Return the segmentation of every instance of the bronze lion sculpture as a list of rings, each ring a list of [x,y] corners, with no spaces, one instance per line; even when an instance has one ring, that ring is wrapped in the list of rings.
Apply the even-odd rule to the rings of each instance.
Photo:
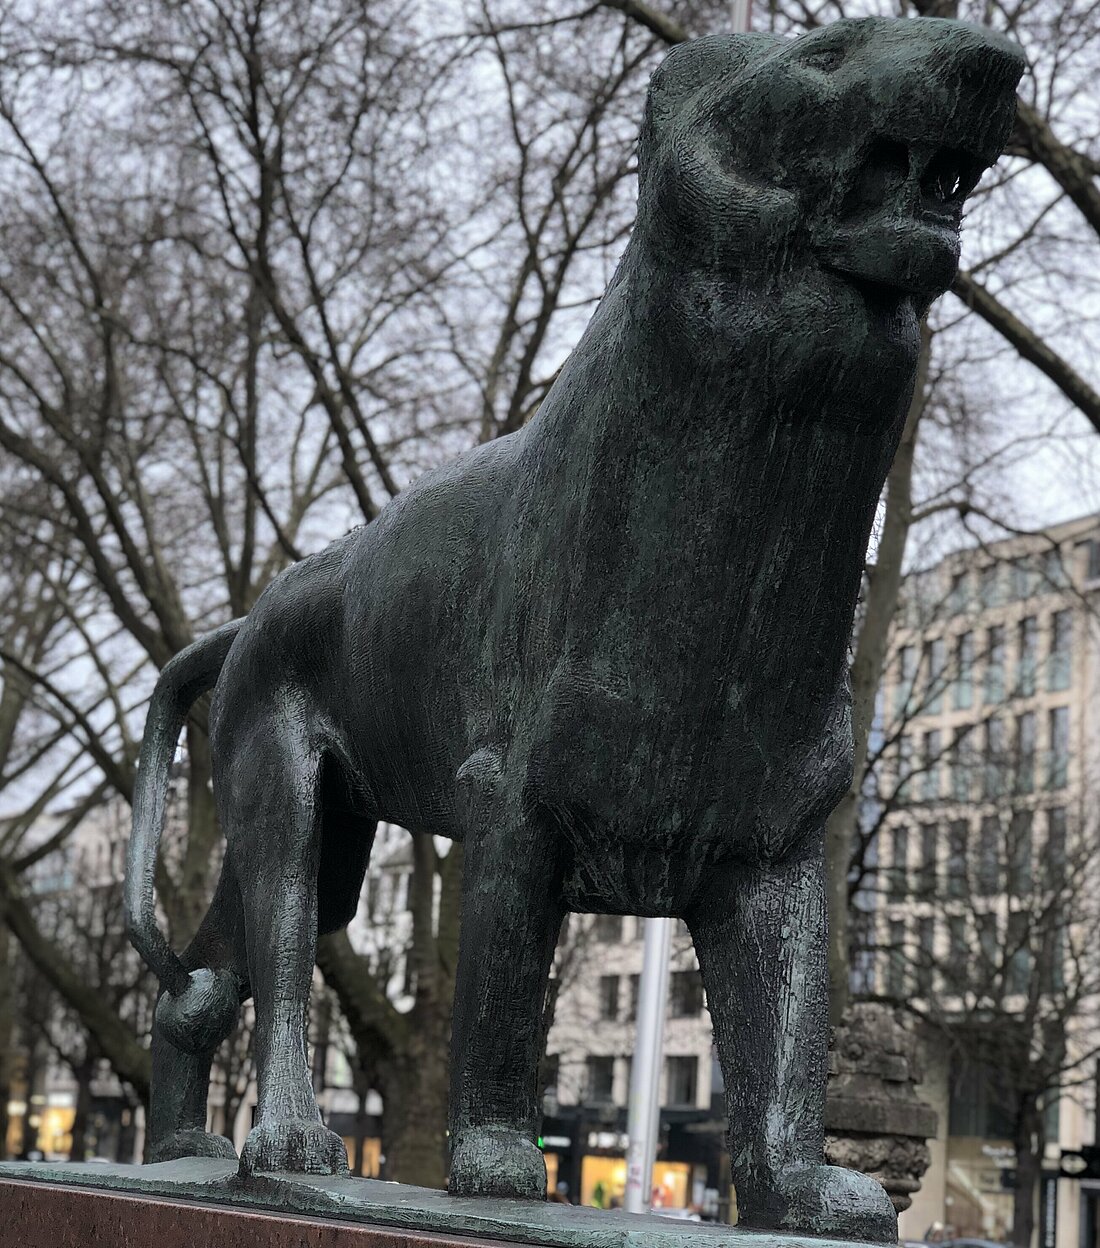
[[[850,781],[852,758],[847,648],[872,519],[912,394],[921,316],[956,272],[962,203],[1007,140],[1023,59],[1013,43],[953,20],[841,20],[793,40],[758,34],[706,38],[674,49],[652,78],[639,147],[638,221],[613,281],[551,392],[529,425],[423,476],[370,523],[282,573],[248,614],[188,647],[164,669],[152,699],[141,758],[128,867],[127,914],[133,941],[163,983],[153,1036],[152,1156],[233,1155],[229,1142],[204,1133],[210,1058],[249,993],[255,1001],[259,1108],[241,1158],[242,1171],[338,1172],[347,1165],[342,1141],[319,1121],[306,1058],[307,1013],[317,934],[344,926],[355,912],[377,822],[465,842],[464,895],[452,1042],[451,1191],[462,1194],[544,1196],[536,1085],[542,1002],[559,927],[566,911],[682,916],[694,938],[726,1085],[732,1166],[741,1223],[883,1240],[897,1237],[892,1205],[874,1180],[823,1164],[827,1008],[823,824]],[[208,916],[180,958],[156,927],[153,881],[172,751],[191,702],[210,687],[214,787],[227,858]]]

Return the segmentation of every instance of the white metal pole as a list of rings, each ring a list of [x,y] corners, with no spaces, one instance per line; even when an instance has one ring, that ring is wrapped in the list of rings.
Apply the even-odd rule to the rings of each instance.
[[[748,32],[751,28],[751,0],[731,0],[731,30],[735,33]]]
[[[644,1213],[650,1207],[652,1170],[656,1154],[659,1123],[659,1085],[662,1061],[664,1020],[668,986],[672,920],[668,918],[645,919],[643,964],[639,985],[636,1041],[631,1073],[627,1128],[628,1135],[627,1176],[624,1205],[627,1212]]]

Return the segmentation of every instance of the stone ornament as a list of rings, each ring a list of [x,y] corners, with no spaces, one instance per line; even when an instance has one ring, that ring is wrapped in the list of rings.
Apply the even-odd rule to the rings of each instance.
[[[559,927],[566,911],[681,916],[694,936],[726,1085],[732,1168],[742,1225],[879,1241],[896,1239],[895,1213],[881,1185],[855,1171],[824,1165],[822,1116],[828,1065],[824,821],[849,784],[852,762],[847,647],[872,518],[912,393],[921,317],[956,272],[962,204],[1008,137],[1023,56],[1006,38],[952,20],[843,20],[792,40],[761,34],[709,37],[674,49],[653,76],[640,138],[638,223],[607,293],[541,409],[526,427],[423,476],[366,526],[283,572],[248,614],[188,647],[164,669],[152,700],[141,756],[128,867],[127,910],[133,941],[164,985],[153,1032],[152,1157],[233,1156],[229,1142],[204,1133],[210,1057],[248,994],[255,999],[259,1108],[239,1169],[324,1174],[346,1169],[343,1143],[320,1122],[306,1058],[307,1010],[317,934],[346,925],[357,905],[377,822],[466,842],[461,945],[453,1019],[450,1188],[454,1194],[540,1198],[546,1189],[535,1091],[542,1001]],[[194,941],[177,957],[155,925],[154,866],[174,745],[191,703],[210,687],[215,796],[228,851],[214,901]]]

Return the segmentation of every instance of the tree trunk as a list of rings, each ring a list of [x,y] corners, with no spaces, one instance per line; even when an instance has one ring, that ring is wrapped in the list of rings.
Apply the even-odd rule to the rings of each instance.
[[[74,1162],[82,1162],[86,1160],[87,1152],[87,1143],[91,1106],[91,1082],[95,1063],[90,1059],[86,1059],[72,1068],[77,1084],[75,1112],[71,1132],[71,1144],[69,1161]]]
[[[0,921],[0,1159],[7,1158],[7,1140],[9,1123],[8,1104],[11,1098],[11,1085],[13,1060],[14,1016],[12,980],[12,953],[10,937],[7,927]]]
[[[931,334],[925,324],[922,329],[914,393],[900,442],[887,479],[884,520],[874,567],[870,570],[864,612],[851,668],[854,759],[852,784],[828,820],[826,834],[829,933],[830,1022],[837,1026],[846,1014],[849,989],[849,909],[848,880],[876,697],[886,659],[890,630],[897,607],[906,544],[912,521],[912,471],[919,424],[927,399],[927,384],[931,350]]]
[[[418,1019],[419,1025],[410,1030],[410,1042],[404,1051],[378,1064],[379,1086],[383,1100],[382,1133],[382,1152],[385,1159],[383,1178],[426,1187],[445,1188],[448,1169],[447,1125],[449,1081],[449,1021],[448,1017],[442,1020]]]
[[[1031,1248],[1035,1224],[1035,1206],[1045,1140],[1043,1129],[1042,1115],[1034,1098],[1028,1095],[1021,1103],[1017,1112],[1014,1145],[1016,1153],[1016,1183],[1013,1195],[1013,1212],[1012,1243],[1019,1248]]]
[[[357,1099],[353,1155],[350,1160],[350,1168],[353,1175],[364,1178],[365,1150],[365,1142],[367,1135],[367,1099],[370,1091],[365,1082],[357,1077],[355,1082]]]
[[[139,1043],[128,1025],[121,1020],[99,990],[85,981],[74,969],[66,953],[42,932],[16,881],[0,868],[0,915],[18,942],[23,952],[42,977],[74,1011],[94,1041],[97,1049],[109,1062],[119,1078],[129,1083],[142,1101],[148,1098],[151,1065],[149,1051]]]

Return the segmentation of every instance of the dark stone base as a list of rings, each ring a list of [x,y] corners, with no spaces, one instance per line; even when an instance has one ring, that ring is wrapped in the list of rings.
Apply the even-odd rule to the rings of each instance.
[[[451,1197],[440,1191],[358,1178],[270,1175],[239,1181],[235,1162],[218,1159],[190,1159],[145,1166],[0,1163],[0,1242],[24,1248],[162,1248],[233,1248],[245,1244],[263,1248],[476,1248],[522,1244],[550,1248],[794,1248],[841,1248],[842,1241],[795,1235],[752,1232],[733,1227],[530,1201]]]

